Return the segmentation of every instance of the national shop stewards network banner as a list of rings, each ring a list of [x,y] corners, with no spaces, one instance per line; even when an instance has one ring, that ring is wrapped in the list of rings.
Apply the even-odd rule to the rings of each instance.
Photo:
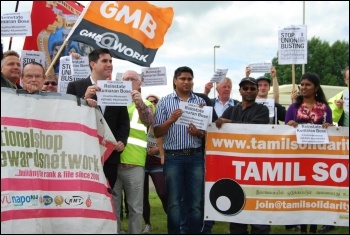
[[[297,144],[295,132],[295,128],[285,125],[225,124],[219,130],[211,123],[208,128],[206,143],[205,209],[205,220],[211,220],[233,222],[248,224],[266,224],[275,225],[298,224],[315,224],[349,226],[349,127],[328,127],[329,144]]]
[[[149,67],[153,61],[159,47],[163,44],[165,35],[172,22],[174,13],[172,7],[164,8],[157,7],[145,1],[90,1],[90,4],[84,10],[71,31],[68,37],[71,40],[85,43],[95,48],[105,48],[110,50],[113,57],[129,61],[142,66]]]
[[[7,88],[1,88],[1,95],[1,234],[84,234],[88,233],[97,234],[116,233],[116,218],[112,202],[111,195],[107,190],[108,184],[103,171],[103,163],[109,156],[113,148],[114,138],[100,111],[85,105],[77,105],[77,100],[75,96],[65,94],[49,93],[43,95],[17,94],[14,90]]]

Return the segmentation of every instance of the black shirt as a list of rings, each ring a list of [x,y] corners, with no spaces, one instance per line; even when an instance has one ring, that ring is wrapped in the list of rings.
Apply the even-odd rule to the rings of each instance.
[[[255,103],[251,106],[247,107],[243,110],[240,102],[237,105],[228,107],[224,112],[221,117],[222,118],[228,119],[232,121],[232,123],[241,123],[262,124],[268,124],[270,120],[269,119],[269,111],[267,107],[262,104]]]

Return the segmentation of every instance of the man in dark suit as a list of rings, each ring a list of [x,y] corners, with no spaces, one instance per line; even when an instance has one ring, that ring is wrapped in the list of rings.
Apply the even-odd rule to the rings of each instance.
[[[103,170],[112,190],[109,192],[112,192],[115,183],[117,179],[117,171],[121,153],[124,149],[126,145],[130,129],[130,122],[128,112],[126,106],[100,106],[103,115],[117,142],[112,153],[104,163]],[[67,94],[71,94],[81,98],[85,99],[89,102],[94,101],[95,103],[97,99],[96,92],[101,90],[97,85],[97,80],[105,80],[111,76],[113,67],[111,53],[106,49],[100,48],[92,51],[89,55],[89,63],[91,71],[91,75],[86,79],[74,81],[69,83],[67,89]]]

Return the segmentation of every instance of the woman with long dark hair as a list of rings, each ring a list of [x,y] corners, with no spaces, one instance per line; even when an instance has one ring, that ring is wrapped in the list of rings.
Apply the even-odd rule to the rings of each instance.
[[[320,80],[318,75],[314,73],[306,73],[302,75],[300,83],[300,93],[297,97],[294,103],[290,105],[287,111],[285,120],[285,124],[296,127],[300,123],[304,123],[321,124],[325,128],[332,124],[332,112],[328,104],[324,93],[320,85]]]
[[[296,127],[300,124],[310,123],[313,124],[320,124],[324,128],[333,125],[332,112],[328,104],[324,93],[320,85],[320,79],[318,75],[314,73],[306,73],[302,75],[300,83],[300,94],[296,98],[295,102],[290,105],[287,111],[285,120],[285,124]],[[317,225],[310,225],[309,234],[316,234]],[[302,223],[301,228],[301,234],[307,234],[307,225]]]

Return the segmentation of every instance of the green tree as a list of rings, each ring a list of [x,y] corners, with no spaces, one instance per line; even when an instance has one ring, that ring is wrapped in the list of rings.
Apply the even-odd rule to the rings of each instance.
[[[344,85],[342,73],[345,67],[349,65],[349,43],[345,41],[339,41],[334,42],[334,44],[330,46],[328,42],[319,40],[321,39],[314,37],[308,41],[308,55],[307,64],[305,64],[305,72],[312,72],[316,73],[320,76],[321,80],[321,84],[326,85],[342,86]],[[272,64],[276,67],[277,73],[277,77],[280,85],[292,83],[292,65],[278,65],[278,53],[277,56],[272,59]],[[302,74],[302,64],[295,64],[295,79],[296,83],[300,83],[300,78]],[[269,76],[269,73],[264,75]]]

